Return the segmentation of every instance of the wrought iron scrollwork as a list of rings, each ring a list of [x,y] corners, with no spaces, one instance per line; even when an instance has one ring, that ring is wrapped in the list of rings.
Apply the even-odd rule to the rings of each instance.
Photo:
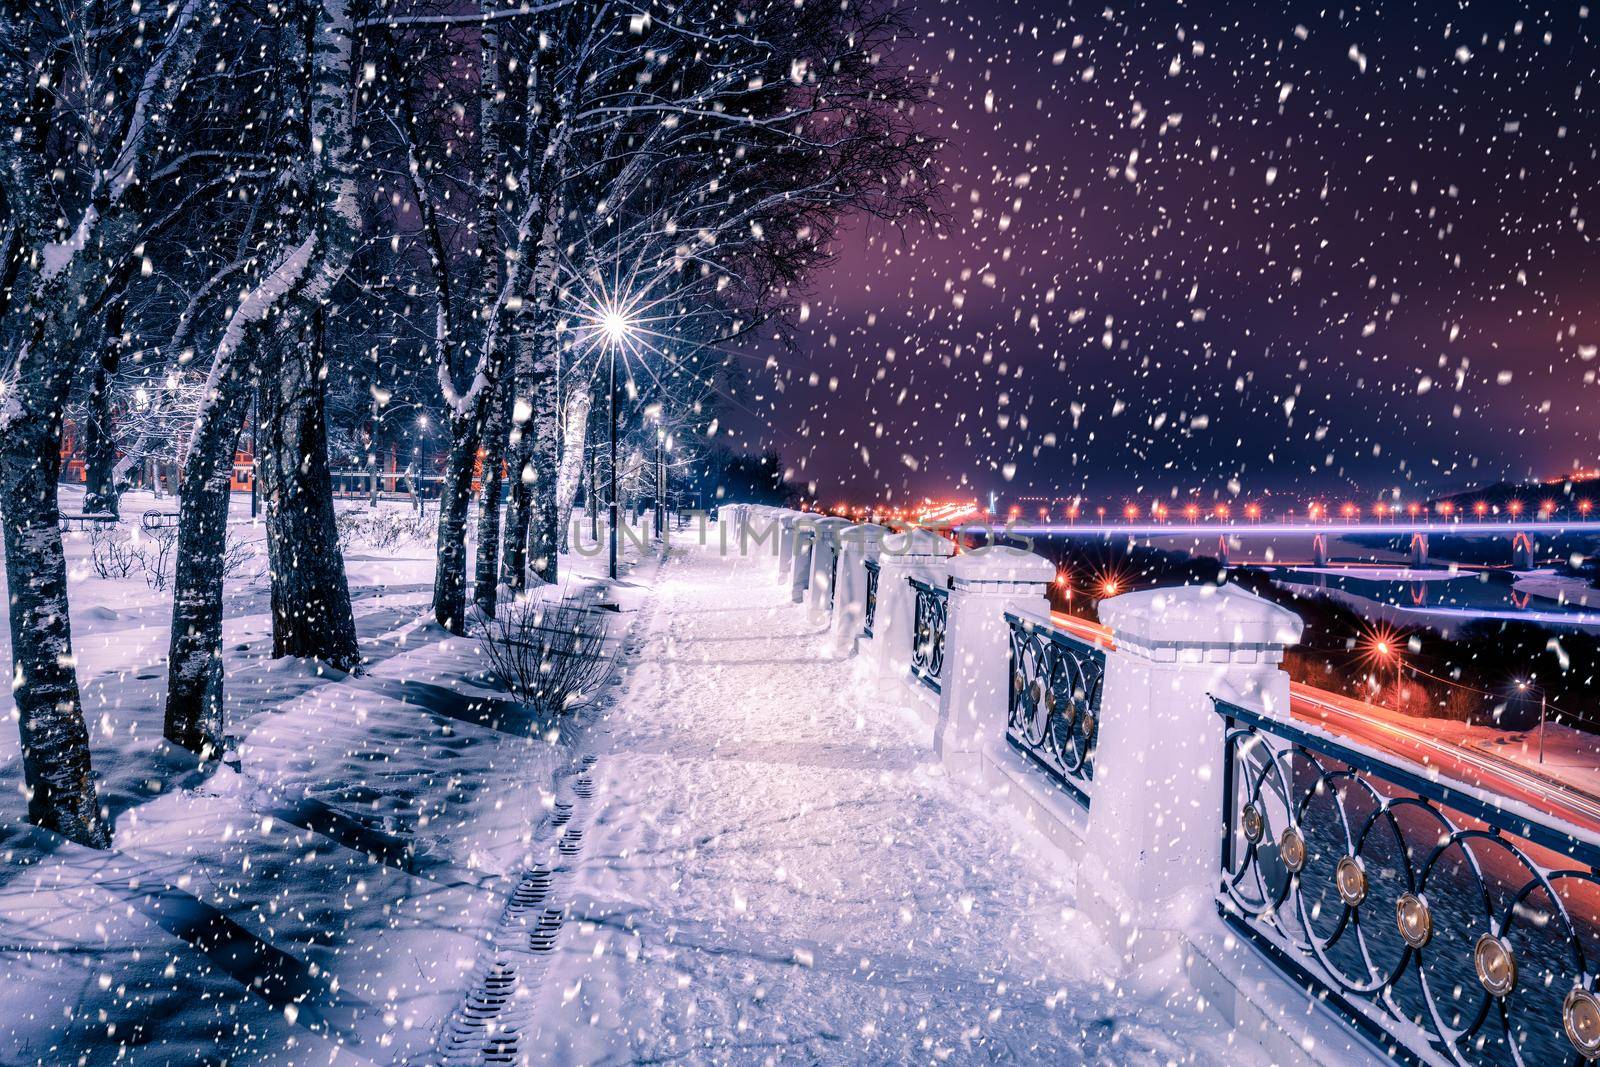
[[[1509,813],[1483,794],[1250,710],[1217,702],[1226,725],[1225,832],[1219,904],[1225,918],[1298,980],[1319,985],[1329,1001],[1383,1046],[1409,1059],[1464,1064],[1583,1064],[1600,1058],[1600,971],[1600,847],[1526,808]]]
[[[936,693],[940,691],[948,607],[949,589],[937,587],[916,578],[907,578],[915,593],[915,609],[913,618],[911,672],[921,683]]]
[[[866,589],[862,637],[872,638],[873,633],[879,581],[880,568],[877,560],[867,559],[864,564],[866,572]]]
[[[1040,765],[1081,804],[1088,807],[1099,724],[1105,667],[1105,650],[1042,622],[1036,622],[1007,612],[1010,629],[1010,678],[1007,737],[1014,747]]]

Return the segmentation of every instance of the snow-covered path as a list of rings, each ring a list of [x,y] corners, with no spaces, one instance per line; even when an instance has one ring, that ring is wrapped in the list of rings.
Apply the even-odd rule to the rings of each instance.
[[[562,858],[545,904],[561,914],[561,927],[537,988],[512,1019],[522,1056],[548,1063],[694,1062],[931,1063],[1210,1062],[1242,1058],[1191,1006],[1188,991],[1166,990],[1147,999],[1105,980],[1105,951],[1075,918],[1072,872],[1061,857],[942,776],[931,761],[927,734],[914,713],[876,700],[852,679],[853,664],[819,652],[819,632],[756,563],[675,549],[633,634],[637,656],[619,701],[589,734],[594,764],[570,798],[582,846]]]

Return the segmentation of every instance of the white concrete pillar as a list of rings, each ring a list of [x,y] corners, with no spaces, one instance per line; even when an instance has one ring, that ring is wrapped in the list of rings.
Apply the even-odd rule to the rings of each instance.
[[[915,599],[907,579],[914,576],[936,585],[944,584],[946,563],[955,551],[954,543],[928,530],[915,527],[900,533],[888,533],[882,540],[878,560],[880,572],[873,640],[867,645],[870,676],[882,687],[888,688],[905,682],[910,668]]]
[[[806,597],[808,619],[814,623],[822,623],[830,618],[835,606],[835,583],[842,533],[853,525],[849,519],[829,516],[818,521],[812,550],[810,579]]]
[[[746,542],[746,532],[756,505],[740,504],[736,506],[726,530],[719,530],[719,549],[723,555],[738,559],[743,558],[745,554],[743,550]]]
[[[779,517],[779,545],[777,573],[780,580],[790,575],[794,560],[795,539],[794,526],[803,518],[801,512],[786,510]]]
[[[786,510],[761,504],[747,509],[736,538],[728,550],[733,554],[757,561],[766,568],[775,569],[777,565],[781,530],[781,520]]]
[[[877,561],[886,531],[883,526],[867,523],[848,527],[840,533],[840,558],[834,595],[833,623],[830,641],[833,651],[845,655],[852,655],[856,650],[864,628],[868,579],[866,562]]]
[[[811,576],[811,565],[816,541],[818,517],[807,515],[796,521],[793,527],[793,541],[790,580],[790,594],[793,603],[803,604]]]
[[[1003,615],[1009,611],[1049,614],[1047,591],[1056,569],[1048,560],[1023,549],[1006,545],[990,545],[953,557],[947,567],[950,587],[935,750],[953,772],[978,774],[985,746],[1004,737],[1008,713],[1010,663],[1009,626]]]
[[[1179,934],[1214,909],[1224,822],[1224,729],[1213,696],[1278,717],[1289,715],[1288,677],[1279,667],[1284,649],[1298,641],[1303,625],[1298,615],[1233,585],[1142,590],[1101,602],[1100,620],[1112,629],[1116,647],[1108,652],[1080,885],[1089,890],[1088,908],[1131,971],[1151,965],[1176,945]]]

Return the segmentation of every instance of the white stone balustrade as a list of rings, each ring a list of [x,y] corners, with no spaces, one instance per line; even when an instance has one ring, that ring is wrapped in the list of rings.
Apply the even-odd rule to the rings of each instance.
[[[950,585],[935,749],[947,767],[957,774],[980,775],[984,746],[1003,741],[1008,714],[1010,663],[1008,611],[1049,614],[1047,588],[1056,575],[1054,565],[1036,554],[1009,545],[990,545],[953,557],[946,567]]]
[[[809,621],[820,624],[827,620],[834,608],[835,596],[834,584],[842,533],[853,525],[849,519],[830,516],[817,521],[810,563],[810,577],[806,597]]]
[[[1113,633],[1106,652],[1088,809],[1006,743],[1011,668],[1009,611],[1050,626],[1046,592],[1056,568],[1042,557],[1011,546],[990,546],[955,556],[953,542],[921,527],[900,533],[790,512],[775,512],[764,520],[781,522],[790,588],[798,600],[806,554],[813,551],[811,616],[832,596],[832,619],[825,641],[842,654],[859,648],[861,680],[916,707],[935,725],[934,744],[943,765],[956,779],[1013,808],[1075,859],[1083,914],[1121,961],[1123,981],[1170,983],[1184,971],[1210,1004],[1239,1027],[1248,1026],[1281,1063],[1377,1063],[1336,1021],[1285,1005],[1294,988],[1221,928],[1215,905],[1224,821],[1224,726],[1214,698],[1281,718],[1289,715],[1289,679],[1280,666],[1285,649],[1300,640],[1299,616],[1231,584],[1140,591],[1101,602],[1100,619]],[[929,691],[909,676],[916,600],[908,577],[949,588],[937,720],[929,710]],[[880,567],[872,638],[862,641],[869,558]],[[833,550],[839,553],[836,589],[824,589]],[[1283,983],[1283,994],[1268,991],[1268,983]]]
[[[789,578],[791,598],[794,603],[803,605],[811,577],[811,567],[817,536],[818,516],[807,514],[793,524],[792,560]]]
[[[908,584],[908,578],[915,577],[940,586],[944,585],[946,564],[955,551],[953,543],[927,529],[914,527],[903,532],[887,534],[882,540],[878,560],[880,571],[873,639],[865,645],[870,675],[882,687],[895,685],[905,680],[910,667],[915,606],[914,592]]]
[[[1223,784],[1224,726],[1213,706],[1213,696],[1278,717],[1289,715],[1288,677],[1279,667],[1285,648],[1299,641],[1303,623],[1296,614],[1231,584],[1138,591],[1101,602],[1100,618],[1113,632],[1116,647],[1107,654],[1094,779],[1080,882],[1091,893],[1090,909],[1132,970],[1153,962],[1176,947],[1183,932],[1214,911],[1224,811]]]
[[[775,568],[777,564],[780,532],[780,520],[785,509],[764,505],[753,505],[743,513],[736,539],[727,551],[756,561],[764,567]]]
[[[786,510],[779,515],[779,545],[777,574],[780,580],[790,577],[794,562],[796,537],[795,530],[796,525],[805,519],[804,513],[791,510]]]
[[[846,527],[840,534],[840,559],[837,572],[837,586],[834,592],[833,620],[829,640],[835,653],[849,655],[856,651],[864,627],[868,584],[867,561],[877,561],[887,529],[879,525],[867,523]]]

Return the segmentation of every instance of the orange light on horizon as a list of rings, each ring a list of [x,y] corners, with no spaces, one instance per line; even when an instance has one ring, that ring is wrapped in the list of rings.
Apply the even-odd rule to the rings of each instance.
[[[1473,508],[1474,514],[1481,517],[1487,514],[1489,508],[1488,501],[1480,500],[1474,503]]]
[[[1214,513],[1219,520],[1227,520],[1230,516],[1231,510],[1228,504],[1224,503],[1219,503],[1216,507]]]
[[[1184,506],[1183,512],[1185,517],[1192,522],[1198,519],[1200,512],[1199,506],[1192,502]]]
[[[1247,518],[1254,520],[1260,518],[1261,514],[1261,509],[1259,505],[1254,503],[1250,503],[1245,506],[1245,513]]]
[[[1140,513],[1137,505],[1131,503],[1126,505],[1124,511],[1125,517],[1129,520],[1136,520]]]
[[[1507,506],[1511,515],[1515,517],[1520,515],[1524,509],[1523,502],[1519,499],[1512,499]]]

